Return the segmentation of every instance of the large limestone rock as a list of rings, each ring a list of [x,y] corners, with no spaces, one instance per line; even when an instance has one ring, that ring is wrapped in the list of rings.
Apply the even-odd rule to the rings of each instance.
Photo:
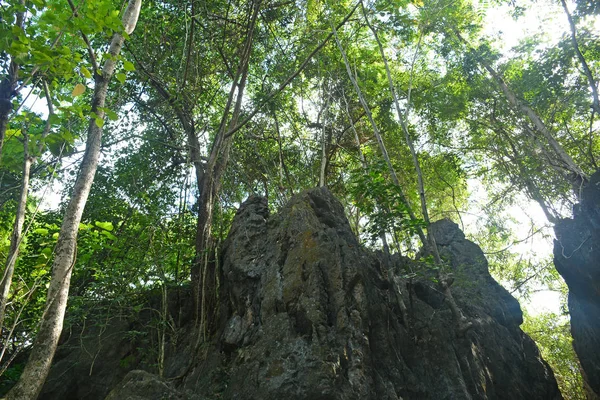
[[[595,399],[600,398],[600,170],[591,177],[589,182],[582,192],[581,204],[576,207],[573,219],[564,219],[555,225],[556,238],[554,245],[554,262],[557,270],[565,280],[569,289],[568,302],[571,320],[571,332],[574,340],[573,345],[580,361],[590,398]]]
[[[303,192],[296,196],[277,215],[269,216],[266,200],[253,196],[242,205],[236,216],[221,255],[221,318],[214,342],[201,345],[197,353],[193,351],[194,331],[190,320],[187,331],[168,346],[164,380],[141,374],[128,375],[110,394],[109,400],[145,393],[144,381],[163,391],[169,398],[202,399],[406,399],[561,399],[553,374],[532,342],[519,328],[522,318],[519,304],[489,276],[486,261],[479,247],[467,240],[457,226],[448,220],[437,222],[431,227],[454,278],[452,289],[456,301],[474,327],[465,332],[458,332],[451,313],[435,280],[436,274],[431,266],[404,258],[370,252],[359,245],[344,215],[343,207],[325,188]],[[104,359],[105,368],[120,361]],[[85,399],[103,399],[108,393],[102,395]],[[113,383],[115,375],[103,378]],[[92,377],[86,376],[74,381],[81,382]],[[110,372],[96,369],[97,375]]]

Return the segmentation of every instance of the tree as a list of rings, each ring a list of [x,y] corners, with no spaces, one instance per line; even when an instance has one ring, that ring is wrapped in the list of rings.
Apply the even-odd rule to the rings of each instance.
[[[21,189],[17,206],[15,221],[10,243],[10,248],[0,285],[0,333],[2,330],[5,313],[6,305],[8,298],[16,261],[19,253],[19,247],[22,241],[22,232],[25,219],[25,212],[29,191],[29,184],[31,167],[35,160],[36,156],[42,152],[43,142],[49,133],[51,125],[50,119],[53,115],[53,107],[47,83],[43,82],[48,107],[49,115],[37,146],[37,155],[34,149],[30,150],[30,136],[27,131],[28,127],[25,127],[22,132],[23,150],[23,163]]]
[[[582,67],[589,84],[589,86],[592,92],[592,107],[596,114],[600,114],[600,103],[598,93],[597,83],[589,66],[584,56],[579,47],[576,30],[576,26],[566,3],[565,0],[561,0],[561,4],[567,17],[569,23],[571,36],[570,34],[572,44],[578,59]]]
[[[17,83],[19,78],[19,74],[20,66],[16,56],[13,54],[10,58],[7,74],[3,78],[0,84],[0,158],[1,156],[6,132],[8,125],[8,119],[13,107],[12,101],[16,94]],[[17,33],[13,38],[15,45],[22,41],[23,27],[25,18],[26,4],[25,0],[21,0],[17,3],[13,3],[10,7],[14,17],[14,23],[12,31]]]
[[[131,0],[123,14],[123,33],[119,32],[114,33],[108,51],[108,57],[101,71],[96,69],[94,74],[95,87],[91,111],[94,115],[89,122],[86,150],[68,207],[65,212],[55,251],[55,257],[52,269],[52,277],[48,290],[46,308],[27,364],[18,382],[7,395],[7,399],[35,399],[40,392],[49,370],[62,328],[67,301],[71,276],[77,249],[77,234],[81,218],[98,164],[101,142],[105,102],[110,80],[115,70],[118,56],[124,41],[124,34],[130,35],[135,28],[141,7],[141,0]],[[90,48],[90,53],[95,63],[94,51]]]

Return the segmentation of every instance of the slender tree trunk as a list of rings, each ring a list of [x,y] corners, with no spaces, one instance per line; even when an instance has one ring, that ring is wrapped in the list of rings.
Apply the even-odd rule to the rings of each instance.
[[[29,145],[29,137],[27,133],[23,131],[24,159],[22,173],[21,190],[16,212],[15,221],[11,237],[10,247],[5,268],[0,281],[0,333],[2,332],[9,292],[16,262],[19,252],[19,247],[22,241],[22,232],[25,216],[26,206],[28,195],[31,168],[36,158],[30,154]],[[49,134],[51,126],[50,119],[54,113],[50,95],[47,84],[44,80],[42,83],[48,105],[48,118],[38,146],[38,152],[41,153],[43,149],[43,139]]]
[[[383,157],[388,167],[393,182],[399,189],[402,201],[406,207],[408,211],[410,219],[414,221],[417,219],[406,196],[397,176],[378,128],[373,118],[370,108],[363,95],[358,83],[352,73],[347,57],[346,53],[342,46],[338,36],[336,27],[332,24],[333,33],[338,47],[342,56],[349,78],[353,85],[363,108],[372,127],[376,139]],[[423,231],[421,228],[417,228],[417,232],[423,244],[427,244],[427,241]]]
[[[327,98],[325,105],[324,104],[323,120],[321,124],[321,159],[320,168],[319,183],[319,187],[323,187],[326,186],[326,174],[328,161],[327,152],[328,143],[327,124],[327,117],[329,109],[329,101],[330,97],[328,95]]]
[[[160,319],[157,333],[158,337],[158,365],[159,377],[163,378],[164,377],[166,337],[166,332],[168,321],[168,297],[167,280],[163,272],[162,277],[163,281],[161,287],[161,306]]]
[[[282,139],[278,120],[277,115],[275,110],[273,110],[273,115],[277,137],[279,154],[280,168],[280,191],[283,193],[286,188],[283,183],[284,175],[288,186],[287,190],[288,189],[293,196],[293,187],[289,172],[285,163],[283,151]]]
[[[41,390],[49,371],[62,329],[72,271],[76,258],[76,244],[78,229],[98,164],[101,144],[102,129],[96,122],[94,118],[89,121],[86,149],[78,176],[75,183],[70,201],[65,212],[55,251],[51,280],[48,288],[46,304],[37,336],[34,342],[28,362],[18,382],[7,395],[8,400],[36,399]],[[104,107],[110,79],[113,75],[124,38],[120,33],[114,33],[108,52],[110,56],[105,63],[100,76],[96,71],[95,80],[95,88],[92,104],[92,110],[98,118],[104,119]],[[141,7],[141,0],[130,0],[122,18],[125,32],[130,35],[135,28]]]
[[[428,213],[424,187],[423,176],[419,161],[406,121],[400,107],[399,101],[393,83],[388,63],[380,40],[375,29],[369,22],[364,5],[361,0],[361,5],[364,17],[366,22],[376,39],[385,68],[388,82],[395,106],[396,111],[404,133],[405,139],[410,151],[417,177],[421,209],[425,223],[428,228],[431,223]],[[427,242],[422,243],[430,249],[434,257],[435,264],[439,266],[438,275],[438,281],[444,293],[445,299],[452,313],[460,333],[464,332],[472,326],[472,323],[468,321],[454,300],[450,287],[452,283],[452,279],[444,273],[442,269],[443,263],[441,259],[435,238],[429,229],[427,231]],[[422,241],[425,238],[421,237]]]
[[[285,89],[308,65],[310,61],[328,42],[334,35],[333,31],[326,36],[325,38],[307,57],[297,69],[275,90],[268,95],[241,121],[227,132],[225,136],[228,137],[233,135],[247,123],[270,101]],[[347,23],[358,7],[359,3],[356,3],[353,7],[340,23],[337,25],[336,29],[339,29]]]
[[[359,156],[360,161],[364,171],[367,172],[367,164],[366,159],[363,152],[362,152],[360,140],[358,133],[355,126],[355,121],[353,121],[351,116],[347,99],[344,92],[343,95],[343,99],[346,113],[350,122],[350,127],[353,132],[354,138]]]
[[[476,56],[477,60],[488,72],[496,82],[512,106],[530,120],[536,129],[547,141],[550,146],[556,154],[566,170],[567,170],[574,176],[570,179],[574,186],[587,181],[587,176],[558,142],[536,112],[524,102],[519,100],[516,94],[511,90],[497,71],[480,56]],[[462,36],[458,30],[453,30],[458,39],[470,49],[469,43]],[[575,194],[579,197],[579,191],[574,189]]]
[[[581,64],[589,84],[593,97],[592,107],[597,114],[600,114],[600,104],[598,92],[597,83],[593,76],[588,64],[579,47],[576,34],[576,27],[568,8],[565,0],[561,0],[561,3],[567,17],[569,23],[572,43],[576,54]]]
[[[7,76],[0,82],[0,158],[1,160],[3,146],[8,125],[8,118],[12,110],[12,100],[16,95],[15,91],[18,80],[20,66],[15,61],[13,57],[9,65]],[[20,11],[15,16],[16,20],[15,27],[22,30],[24,23],[24,12]],[[20,0],[20,6],[25,7],[26,0]]]
[[[519,179],[523,181],[530,197],[538,203],[542,209],[548,221],[554,224],[559,220],[549,209],[537,185],[533,180],[528,177],[532,176],[526,171],[525,167],[521,161],[521,158],[517,150],[517,146],[507,132],[499,126],[495,129],[507,140],[512,151],[512,157],[510,154],[506,154],[512,162],[512,163],[516,165],[518,170]]]
[[[383,47],[376,31],[369,21],[364,6],[361,0],[362,11],[365,21],[375,37],[384,65],[390,91],[391,92],[396,112],[398,117],[404,134],[405,140],[409,148],[412,157],[413,163],[417,176],[418,187],[422,213],[426,225],[430,226],[430,222],[427,207],[422,170],[420,164],[406,121],[400,107],[399,100],[393,83],[387,59],[385,55]],[[437,264],[441,264],[441,260],[434,237],[428,231],[427,238]]]
[[[319,187],[323,187],[327,185],[325,180],[326,178],[327,152],[326,137],[325,127],[322,128],[321,153],[320,173],[319,178]]]
[[[28,134],[23,132],[24,155],[24,159],[23,163],[21,188],[10,244],[10,248],[5,268],[0,283],[0,332],[1,334],[4,321],[6,307],[15,266],[19,251],[19,247],[22,240],[22,232],[25,216],[26,204],[28,195],[29,185],[30,171],[33,160],[29,153]]]

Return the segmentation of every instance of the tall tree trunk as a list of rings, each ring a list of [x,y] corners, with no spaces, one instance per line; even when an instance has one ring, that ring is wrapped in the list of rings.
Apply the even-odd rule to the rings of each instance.
[[[0,83],[0,158],[1,160],[3,146],[8,125],[8,118],[12,110],[12,100],[16,95],[15,91],[18,79],[20,66],[16,62],[12,56],[9,65],[7,74]],[[25,12],[21,11],[15,14],[16,21],[14,26],[19,29],[23,29]],[[20,6],[25,7],[26,0],[20,0]]]
[[[31,167],[35,161],[35,157],[30,154],[29,147],[29,139],[28,135],[25,131],[23,134],[24,148],[24,159],[22,173],[21,190],[16,212],[15,221],[11,238],[10,248],[5,268],[0,281],[0,333],[2,332],[8,296],[13,277],[15,264],[18,257],[20,243],[22,242],[22,232],[25,216],[26,204],[28,197],[30,174]],[[48,117],[38,145],[38,153],[43,152],[43,141],[49,133],[51,128],[51,118],[54,113],[52,103],[48,86],[46,81],[42,81],[44,91],[48,106]]]
[[[353,74],[345,51],[342,46],[338,36],[336,27],[332,24],[332,28],[335,40],[342,56],[346,69],[348,75],[354,87],[360,102],[371,125],[376,139],[383,157],[388,167],[393,182],[399,189],[402,201],[407,208],[410,219],[413,221],[417,220],[416,216],[412,210],[412,208],[403,190],[390,159],[381,135],[377,126],[373,118],[371,110],[363,95],[361,90]],[[417,232],[422,243],[426,245],[427,241],[423,231],[420,227],[417,227]]]
[[[321,159],[320,168],[319,183],[319,187],[323,187],[326,186],[326,176],[328,160],[327,152],[329,139],[327,132],[327,120],[329,109],[329,102],[330,98],[328,95],[324,106],[323,115],[323,119],[321,125]]]
[[[407,125],[406,120],[401,110],[398,97],[394,86],[387,59],[385,55],[383,47],[376,31],[369,21],[367,15],[364,5],[361,0],[361,7],[365,21],[375,37],[384,65],[389,87],[395,107],[395,109],[401,125],[407,145],[409,148],[417,176],[418,187],[422,213],[426,226],[430,224],[425,194],[423,175],[417,153]],[[434,237],[428,232],[427,239],[434,256],[436,263],[441,264],[441,260]]]
[[[343,94],[343,98],[346,112],[350,121],[350,125],[354,135],[354,139],[356,144],[359,156],[364,173],[368,175],[368,165],[365,157],[362,151],[359,136],[351,116],[347,100],[345,94]],[[402,321],[405,327],[408,327],[408,312],[402,294],[402,286],[396,276],[395,274],[392,282],[394,286],[397,300],[400,307]],[[380,236],[385,254],[389,257],[390,251],[386,236],[386,232],[382,232]],[[359,232],[359,223],[357,220],[357,237]]]
[[[407,126],[406,119],[401,110],[398,97],[393,82],[385,53],[376,31],[369,21],[367,15],[364,5],[361,0],[361,5],[364,17],[377,42],[384,65],[390,91],[392,95],[398,117],[408,146],[412,157],[413,163],[417,176],[418,187],[422,214],[427,228],[431,223],[428,213],[422,170],[421,169],[419,159]],[[450,287],[452,283],[452,279],[444,273],[442,268],[443,264],[437,245],[435,238],[429,229],[427,229],[427,242],[422,242],[433,253],[435,264],[439,266],[438,273],[438,280],[459,331],[462,333],[469,329],[473,324],[466,319],[454,299]]]
[[[589,85],[592,92],[593,98],[592,107],[597,114],[600,114],[600,104],[598,92],[597,83],[593,76],[588,64],[579,47],[576,34],[576,27],[568,8],[565,0],[561,0],[561,3],[567,17],[569,23],[571,36],[571,40],[576,54],[581,64],[583,69]]]
[[[198,215],[196,233],[195,250],[196,254],[191,273],[191,277],[194,293],[195,312],[199,314],[200,329],[205,339],[208,332],[208,309],[207,304],[216,305],[214,297],[216,288],[209,286],[209,279],[214,279],[215,271],[209,268],[209,258],[213,211],[214,206],[218,198],[224,173],[228,162],[233,135],[227,135],[238,123],[247,79],[250,56],[252,51],[255,27],[260,8],[261,0],[255,0],[248,26],[246,39],[241,54],[240,62],[234,78],[219,130],[214,140],[199,188],[200,192],[198,203]],[[231,119],[229,119],[229,112],[235,98]]]
[[[294,194],[293,187],[289,172],[284,159],[282,139],[278,120],[276,111],[277,110],[273,109],[273,116],[277,137],[279,157],[279,169],[280,167],[279,176],[279,189],[281,193],[285,196],[285,189],[289,190],[292,195]],[[288,186],[286,187],[284,184],[284,175]]]
[[[291,74],[287,78],[278,88],[267,95],[251,112],[247,113],[246,117],[236,125],[229,130],[225,136],[228,137],[233,135],[247,123],[270,101],[283,91],[308,65],[312,59],[328,42],[334,35],[332,30],[319,44],[305,59],[297,69]],[[359,5],[358,1],[341,22],[337,24],[336,29],[339,29],[347,23],[354,13]]]
[[[0,334],[2,331],[6,307],[15,266],[19,251],[19,247],[22,240],[22,232],[25,216],[26,205],[29,187],[30,171],[33,160],[29,153],[29,138],[27,133],[23,131],[24,158],[23,162],[21,188],[19,200],[18,202],[13,230],[11,235],[10,248],[5,268],[0,283]]]
[[[345,92],[342,95],[344,103],[346,113],[350,122],[350,127],[353,133],[354,138],[356,146],[357,146],[357,150],[362,167],[365,172],[367,172],[368,165],[367,164],[366,159],[362,150],[359,136],[355,124],[350,113],[349,105],[346,97]]]
[[[62,329],[72,271],[76,258],[78,228],[98,164],[101,144],[102,128],[97,124],[95,119],[90,119],[86,147],[79,173],[74,186],[71,198],[65,212],[55,251],[51,280],[48,288],[46,305],[28,362],[18,382],[7,395],[8,400],[36,399],[47,377]],[[92,110],[98,118],[103,119],[105,114],[104,109],[109,82],[114,72],[119,54],[125,38],[120,33],[114,33],[108,52],[111,56],[106,60],[101,74],[95,73],[95,87],[92,103]],[[130,0],[122,18],[125,33],[131,34],[135,28],[141,7],[141,0]]]
[[[518,99],[517,95],[510,89],[501,76],[492,66],[481,57],[477,55],[476,57],[478,61],[488,72],[496,82],[513,108],[517,110],[532,122],[537,131],[544,137],[563,165],[564,168],[572,175],[569,179],[573,185],[575,194],[579,199],[579,191],[576,187],[587,181],[587,176],[560,144],[536,112],[524,102]],[[462,36],[458,30],[454,29],[454,33],[459,40],[470,49],[470,44]]]
[[[524,183],[530,197],[538,203],[542,209],[548,221],[554,224],[558,223],[558,218],[550,211],[536,183],[530,178],[531,174],[526,169],[522,162],[516,145],[508,133],[500,127],[496,129],[507,140],[512,151],[512,155],[506,154],[509,159],[512,159],[512,163],[516,165],[518,169],[518,176]]]

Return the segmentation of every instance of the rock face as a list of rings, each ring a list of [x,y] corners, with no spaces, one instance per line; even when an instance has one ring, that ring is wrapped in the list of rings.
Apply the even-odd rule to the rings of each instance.
[[[404,258],[370,252],[359,245],[345,217],[343,207],[325,188],[303,192],[296,196],[277,215],[269,216],[266,200],[253,196],[240,207],[221,255],[221,319],[215,341],[201,346],[197,356],[193,351],[193,327],[169,345],[165,360],[165,377],[179,377],[170,383],[138,371],[128,375],[116,386],[107,399],[142,398],[150,386],[160,389],[166,398],[180,399],[407,399],[561,399],[553,374],[531,339],[519,329],[522,317],[519,303],[489,276],[485,257],[477,245],[467,240],[455,224],[446,219],[432,225],[440,250],[455,278],[452,289],[456,302],[474,327],[460,335],[444,298],[434,281],[435,273],[430,266]],[[59,397],[47,394],[43,399],[103,399],[114,385],[98,396],[78,397]],[[114,382],[114,373],[106,382]]]
[[[123,380],[112,390],[105,400],[183,400],[189,398],[183,394],[179,393],[175,390],[166,382],[155,375],[142,370],[133,370],[127,374]]]
[[[589,397],[595,399],[600,398],[600,170],[590,177],[590,182],[583,190],[581,198],[581,204],[574,209],[574,219],[564,219],[555,225],[556,238],[554,245],[554,262],[557,270],[565,280],[569,289],[568,302],[571,320],[571,332],[574,340],[573,345],[580,361],[587,387]]]
[[[134,317],[125,318],[119,315],[108,316],[104,313],[98,314],[98,310],[90,310],[84,326],[67,329],[63,332],[50,372],[39,399],[44,400],[103,400],[113,388],[123,390],[124,396],[110,398],[123,400],[129,398],[136,399],[147,398],[129,396],[132,391],[146,384],[150,387],[157,387],[155,383],[161,380],[157,377],[151,381],[144,375],[128,375],[128,372],[143,369],[156,373],[157,347],[156,314],[156,310],[161,310],[160,293],[149,293],[146,300],[146,307]],[[170,340],[165,349],[169,358],[165,365],[165,376],[173,376],[179,374],[185,367],[186,359],[175,353],[188,354],[192,339],[183,329],[170,331]],[[168,313],[174,320],[189,321],[192,315],[190,290],[170,290]]]

